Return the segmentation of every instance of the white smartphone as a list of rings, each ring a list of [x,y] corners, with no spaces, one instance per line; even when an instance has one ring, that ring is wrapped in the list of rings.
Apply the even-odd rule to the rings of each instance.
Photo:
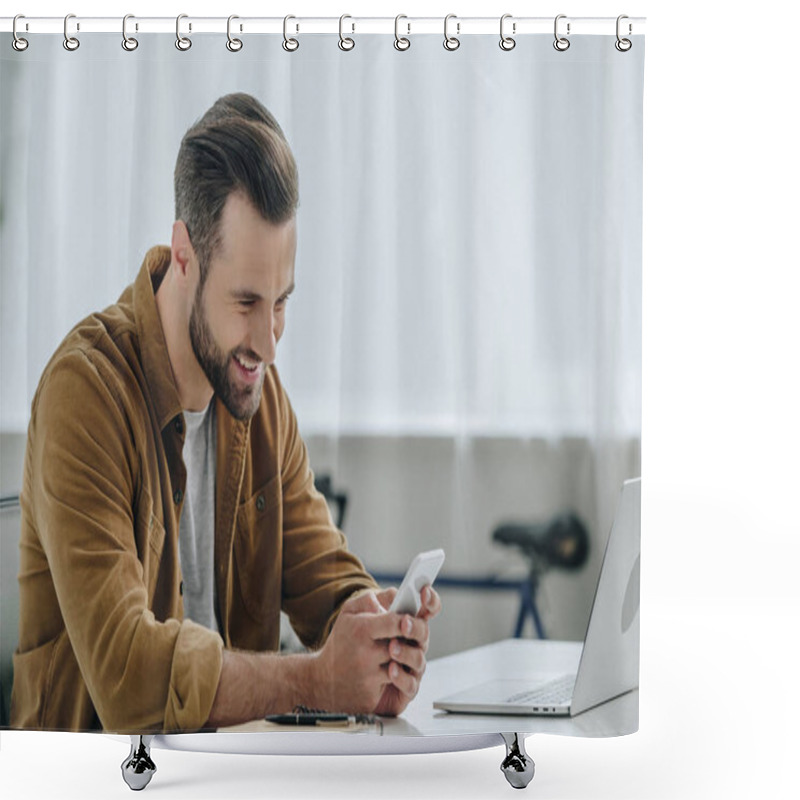
[[[396,596],[388,612],[417,615],[421,607],[421,590],[426,586],[432,585],[445,559],[445,554],[442,548],[418,554],[412,562],[399,588]]]

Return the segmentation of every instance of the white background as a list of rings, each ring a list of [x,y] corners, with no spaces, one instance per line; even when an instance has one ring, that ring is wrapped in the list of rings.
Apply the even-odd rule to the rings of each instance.
[[[216,2],[82,2],[79,7],[50,1],[3,11],[7,14],[108,16],[245,15],[386,16],[501,15],[646,16],[644,244],[642,659],[640,733],[609,741],[531,737],[527,746],[537,763],[537,774],[527,793],[538,798],[595,798],[794,797],[797,789],[797,717],[800,699],[793,677],[800,602],[797,579],[800,532],[796,494],[800,440],[798,372],[800,261],[797,250],[798,183],[797,63],[793,44],[800,27],[800,10],[787,3],[644,3],[572,2],[562,7],[549,3],[431,2],[400,5],[350,0],[343,6],[299,0],[280,6],[238,0],[235,8]],[[215,756],[154,751],[159,770],[147,795],[172,798],[341,797],[508,797],[511,791],[498,770],[503,751],[495,750],[424,756],[326,758]],[[3,732],[0,744],[0,783],[4,797],[129,797],[118,770],[127,748],[103,736]]]

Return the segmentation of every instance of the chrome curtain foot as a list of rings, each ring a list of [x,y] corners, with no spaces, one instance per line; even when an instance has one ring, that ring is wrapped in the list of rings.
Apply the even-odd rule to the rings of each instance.
[[[144,789],[149,783],[157,768],[150,756],[150,745],[153,735],[131,735],[131,748],[129,756],[121,765],[123,779],[132,790],[137,791]]]
[[[506,747],[507,755],[501,765],[501,769],[510,785],[517,789],[525,789],[535,775],[535,764],[524,749],[524,736],[514,733],[502,734]]]

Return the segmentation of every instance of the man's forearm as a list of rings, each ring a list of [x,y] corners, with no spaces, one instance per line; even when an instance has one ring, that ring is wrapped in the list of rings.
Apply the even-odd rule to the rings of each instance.
[[[215,728],[238,724],[263,718],[266,714],[288,712],[298,704],[312,704],[316,686],[315,670],[316,654],[299,654],[285,655],[226,650],[223,654],[223,664],[216,695],[206,727]]]

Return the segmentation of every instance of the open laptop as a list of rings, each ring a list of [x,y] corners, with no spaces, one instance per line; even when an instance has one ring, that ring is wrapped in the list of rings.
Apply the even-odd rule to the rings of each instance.
[[[540,678],[520,680],[495,679],[434,702],[434,708],[451,712],[495,714],[573,716],[638,687],[639,667],[639,616],[641,477],[623,483],[614,520],[605,551],[586,634],[576,673],[553,674],[552,664],[547,663],[547,648],[542,648],[542,663],[536,665]]]

